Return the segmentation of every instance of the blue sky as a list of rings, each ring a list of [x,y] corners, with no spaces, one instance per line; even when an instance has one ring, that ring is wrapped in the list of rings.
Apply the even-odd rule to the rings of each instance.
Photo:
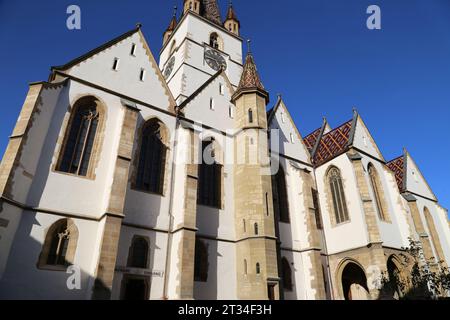
[[[450,0],[281,0],[233,0],[241,22],[243,38],[252,38],[252,48],[263,82],[271,94],[273,105],[277,93],[281,93],[303,136],[320,126],[324,115],[333,127],[350,119],[353,106],[357,107],[384,155],[389,160],[400,155],[403,147],[408,149],[444,206],[450,208],[450,170],[446,167],[450,158],[449,122],[450,118]],[[72,1],[59,0],[49,1],[0,0],[0,85],[2,96],[0,123],[0,153],[3,153],[25,98],[29,82],[47,80],[50,66],[63,64],[122,33],[131,29],[140,21],[143,25],[143,31],[157,59],[162,40],[162,34],[169,22],[174,4],[182,8],[182,0]],[[72,32],[66,28],[66,8],[71,4],[80,5],[82,13],[82,30]],[[382,13],[382,30],[370,30],[366,29],[367,7],[373,4],[380,6]],[[224,16],[228,0],[219,0]]]

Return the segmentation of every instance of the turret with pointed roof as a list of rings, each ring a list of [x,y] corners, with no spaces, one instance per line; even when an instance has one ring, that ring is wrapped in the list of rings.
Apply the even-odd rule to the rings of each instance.
[[[238,19],[233,6],[232,1],[230,1],[228,10],[226,18],[224,22],[224,27],[229,31],[239,36],[240,32],[240,22]]]
[[[256,93],[264,97],[266,101],[266,105],[269,101],[269,93],[265,90],[264,86],[261,81],[253,56],[250,49],[247,54],[240,81],[237,90],[233,96],[233,100],[237,100],[242,94],[247,93]]]
[[[177,20],[176,15],[177,11],[177,7],[175,5],[173,15],[168,27],[164,33],[163,38],[163,45],[167,43],[167,42],[171,36],[177,25]]]

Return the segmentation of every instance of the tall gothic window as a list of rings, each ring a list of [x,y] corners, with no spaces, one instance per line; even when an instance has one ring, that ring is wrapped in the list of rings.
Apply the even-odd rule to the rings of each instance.
[[[283,257],[281,263],[282,261],[282,275],[283,285],[284,289],[288,291],[292,291],[293,290],[292,277],[292,273],[291,268],[288,261],[285,257]]]
[[[134,268],[139,268],[146,269],[148,265],[149,246],[148,242],[145,238],[141,237],[135,237],[132,242],[130,249],[128,262],[128,266]]]
[[[340,172],[337,168],[333,167],[328,174],[328,179],[332,198],[335,217],[336,219],[336,223],[341,223],[345,222],[349,220],[349,218],[346,200],[344,192],[343,184]]]
[[[368,169],[368,171],[372,188],[375,200],[376,206],[377,211],[381,220],[386,220],[386,216],[384,211],[384,207],[381,198],[382,187],[380,183],[378,175],[376,170],[372,164],[369,164]]]
[[[208,249],[206,244],[202,241],[196,238],[195,247],[194,272],[194,280],[200,282],[207,282],[208,274]]]
[[[213,32],[212,34],[211,32],[210,39],[210,46],[214,48],[215,49],[219,49],[219,38],[217,33]]]
[[[96,135],[100,119],[100,116],[96,100],[90,98],[81,100],[74,106],[74,110],[67,131],[63,149],[57,170],[81,176],[87,176],[92,155]]]
[[[278,173],[272,177],[272,186],[273,194],[274,210],[276,215],[281,222],[288,223],[290,222],[289,210],[288,201],[287,190],[285,178],[285,174],[283,169],[280,164],[279,168]]]
[[[61,219],[50,226],[47,232],[42,251],[39,258],[38,265],[40,267],[52,266],[53,267],[64,267],[74,262],[74,258],[78,237],[78,230],[72,220],[68,219]]]
[[[135,185],[137,189],[163,195],[164,179],[165,167],[167,148],[163,141],[162,134],[163,126],[157,119],[153,119],[146,123],[142,132],[138,167]]]
[[[214,141],[212,138],[211,140],[202,142],[202,161],[199,167],[198,196],[198,204],[217,208],[221,208],[221,176],[222,166],[215,160],[216,156],[214,148]]]

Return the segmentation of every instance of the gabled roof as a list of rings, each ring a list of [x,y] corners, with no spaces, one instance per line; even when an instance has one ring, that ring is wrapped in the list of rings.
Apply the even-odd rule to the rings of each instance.
[[[400,191],[400,192],[404,192],[405,190],[406,181],[405,172],[406,166],[405,155],[396,158],[387,163],[388,168],[394,173],[397,184]]]
[[[202,16],[203,16],[210,21],[218,25],[222,26],[222,21],[220,13],[220,10],[216,0],[202,0],[202,8],[203,8],[202,12]]]
[[[54,70],[66,70],[91,57],[99,53],[107,48],[115,45],[116,44],[129,37],[140,30],[141,28],[141,24],[137,24],[135,28],[111,40],[92,50],[74,59],[63,65],[59,66],[52,66],[51,69]]]
[[[329,128],[329,124],[324,116],[322,126],[318,128],[304,138],[304,142],[307,147],[308,151],[313,155],[315,152],[318,146],[320,140],[325,132],[325,130]]]
[[[322,127],[319,127],[311,133],[304,137],[304,141],[310,153],[311,153],[313,149],[316,144],[317,140],[318,140],[322,130]]]
[[[226,74],[223,69],[221,69],[212,76],[202,85],[187,98],[176,108],[179,110],[181,110],[188,104],[196,97],[211,83],[222,74],[224,77],[228,82],[230,87],[232,88],[232,86]]]
[[[316,151],[314,155],[314,165],[320,165],[342,153],[348,150],[348,148],[351,143],[351,136],[354,120],[350,120],[326,134],[321,138]]]

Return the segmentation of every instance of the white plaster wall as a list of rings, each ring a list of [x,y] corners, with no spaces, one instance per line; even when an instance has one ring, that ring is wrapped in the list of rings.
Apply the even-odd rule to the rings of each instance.
[[[302,253],[289,251],[287,250],[281,250],[281,256],[287,259],[289,263],[291,268],[292,276],[293,290],[291,291],[284,290],[285,300],[306,300],[306,289],[307,285],[305,281],[305,274],[304,263]]]
[[[133,35],[123,40],[110,48],[101,52],[73,67],[67,72],[71,75],[83,79],[114,91],[150,104],[166,110],[170,104],[170,99],[165,89],[161,80],[158,76],[160,71],[157,65],[151,62],[148,56],[140,37],[139,33],[134,33]],[[120,59],[117,72],[112,69],[115,57]],[[139,77],[141,68],[146,70],[145,81],[140,81]],[[131,49],[132,43],[136,43],[136,52],[135,56],[131,56]]]
[[[291,117],[284,103],[281,103],[275,115],[270,124],[270,129],[273,130],[279,129],[279,145],[280,149],[279,153],[304,162],[306,163],[310,163],[309,151],[306,148],[303,142],[299,138],[297,134],[297,129],[291,120]],[[292,143],[290,139],[290,134],[293,134],[294,142]]]
[[[285,175],[288,198],[290,219],[290,223],[279,222],[280,238],[283,248],[298,250],[301,250],[309,247],[309,243],[308,238],[309,234],[306,222],[306,217],[308,208],[305,208],[304,202],[303,185],[304,182],[298,169],[295,168],[291,165],[289,160],[282,158],[280,161],[280,165],[282,165]],[[305,168],[305,165],[297,164],[300,168]]]
[[[184,108],[185,117],[218,130],[226,132],[233,129],[235,125],[234,119],[229,114],[229,108],[233,107],[233,115],[236,114],[235,106],[231,103],[231,97],[233,93],[229,88],[227,80],[223,76],[219,76],[213,81],[198,95],[189,103]],[[212,98],[214,102],[214,109],[211,111],[210,104],[210,99]],[[224,87],[224,94],[222,95],[219,90],[220,84]]]
[[[166,263],[167,247],[167,233],[158,232],[124,226],[121,228],[121,233],[116,264],[116,269],[113,286],[112,299],[116,300],[120,299],[122,292],[122,280],[124,274],[146,276],[144,273],[154,272],[159,273],[161,272],[162,276],[157,275],[149,276],[150,291],[149,298],[152,300],[162,299],[164,292],[164,275]],[[127,263],[129,255],[129,251],[134,236],[141,236],[147,238],[149,241],[148,269],[127,268]],[[125,269],[128,271],[121,271]]]
[[[378,159],[383,160],[383,157],[380,153],[369,131],[360,117],[359,116],[357,123],[354,137],[353,146],[369,154]]]
[[[232,300],[237,299],[236,268],[236,261],[235,244],[226,242],[200,239],[208,245],[208,282],[194,282],[194,299],[203,300]]]
[[[369,191],[376,214],[376,217],[378,224],[383,245],[393,248],[397,248],[400,249],[409,245],[408,237],[411,237],[407,217],[407,211],[400,198],[401,196],[397,187],[394,175],[388,174],[381,163],[363,155],[362,162],[365,170],[367,183],[369,186]],[[388,207],[388,212],[391,222],[382,221],[379,217],[376,205],[375,195],[374,195],[370,178],[368,171],[368,166],[370,162],[375,167],[382,185],[384,194]]]
[[[317,188],[318,186],[320,206],[322,213],[324,230],[327,246],[328,254],[332,254],[364,246],[368,243],[368,237],[363,208],[352,164],[345,153],[316,169]],[[324,185],[325,181],[325,176],[329,167],[333,165],[340,169],[343,181],[350,221],[333,227],[331,225],[330,215],[334,214],[332,208],[328,203],[328,196]]]
[[[96,240],[101,228],[100,223],[95,221],[72,219],[77,227],[79,234],[74,260],[74,264],[80,267],[81,273],[81,290],[69,290],[66,283],[71,274],[61,271],[38,270],[37,264],[47,230],[51,225],[64,217],[41,213],[24,212],[12,247],[7,266],[0,285],[0,298],[33,299],[84,299],[89,298],[92,292],[91,284],[95,274],[95,270],[93,262],[98,253],[100,243]]]
[[[22,215],[22,210],[14,206],[4,203],[2,203],[3,210],[0,213],[0,218],[4,219],[9,221],[6,228],[0,228],[0,282],[4,272],[7,265],[11,247],[15,238],[15,235],[19,225]]]
[[[137,124],[129,176],[128,186],[126,194],[124,209],[125,217],[124,221],[128,223],[167,230],[169,225],[169,211],[171,192],[172,171],[175,131],[175,117],[144,106],[137,105],[141,110]],[[138,158],[137,160],[140,129],[145,123],[145,122],[153,118],[157,118],[165,125],[170,137],[169,148],[167,151],[167,159],[164,178],[166,183],[163,196],[140,191],[131,188],[133,172],[137,170]]]
[[[29,205],[37,206],[43,208],[97,218],[104,214],[107,206],[110,192],[123,119],[123,108],[119,98],[95,89],[71,81],[66,98],[59,100],[52,117],[44,145],[40,147],[43,151],[28,198]],[[79,98],[88,95],[93,95],[99,98],[106,105],[106,118],[104,138],[99,161],[95,171],[96,179],[92,180],[51,170],[59,155],[56,151],[56,143],[58,136],[64,134],[62,126],[64,116],[69,117],[68,102],[73,105]]]
[[[431,234],[429,230],[427,222],[424,215],[424,208],[427,207],[429,211],[432,216],[439,238],[445,257],[447,264],[450,264],[450,231],[448,226],[448,222],[446,221],[445,212],[441,207],[434,202],[424,198],[420,197],[416,197],[420,215],[423,224],[426,231],[428,235],[434,251],[433,243],[431,239]],[[436,251],[433,256],[437,257]]]
[[[408,153],[407,158],[407,169],[406,178],[407,184],[406,189],[411,192],[426,197],[430,199],[435,199],[434,195],[430,189],[425,179],[422,175],[419,169],[414,161]]]

